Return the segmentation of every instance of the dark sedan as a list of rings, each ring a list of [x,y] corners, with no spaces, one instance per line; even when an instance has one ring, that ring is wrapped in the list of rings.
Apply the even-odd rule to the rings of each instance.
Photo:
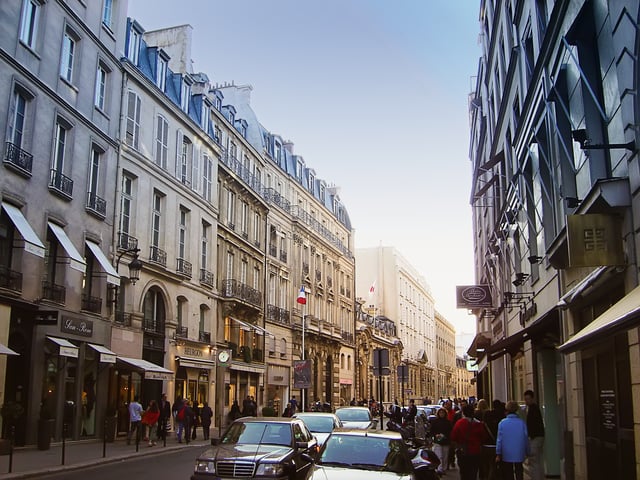
[[[257,478],[285,480],[303,480],[309,478],[313,464],[313,455],[317,447],[317,442],[302,420],[293,418],[264,418],[244,417],[233,422],[222,438],[198,457],[191,480],[212,480],[242,478]]]

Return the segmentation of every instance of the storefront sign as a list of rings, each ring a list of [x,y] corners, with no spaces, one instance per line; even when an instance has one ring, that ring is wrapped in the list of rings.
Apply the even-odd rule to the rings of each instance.
[[[311,360],[296,360],[293,362],[294,372],[294,388],[311,388],[311,368],[312,370]]]
[[[352,385],[353,383],[352,379],[346,378],[340,378],[340,384],[343,385]]]
[[[76,319],[68,317],[63,317],[60,328],[61,332],[87,337],[92,337],[93,333],[93,322],[89,320],[83,319]]]
[[[289,369],[285,367],[279,366],[269,366],[268,374],[267,379],[269,385],[285,386],[289,386]]]
[[[169,381],[173,380],[173,373],[169,373],[150,371],[145,371],[144,376],[145,379],[149,380],[158,380]]]
[[[600,397],[601,421],[604,429],[609,431],[616,430],[616,415],[615,394],[615,390],[600,390]]]
[[[203,357],[203,353],[202,350],[189,347],[184,347],[184,351],[186,355],[193,357]]]
[[[469,286],[456,286],[456,292],[457,308],[464,308],[471,309],[484,307],[489,308],[493,306],[493,304],[490,290],[488,285],[473,285]]]

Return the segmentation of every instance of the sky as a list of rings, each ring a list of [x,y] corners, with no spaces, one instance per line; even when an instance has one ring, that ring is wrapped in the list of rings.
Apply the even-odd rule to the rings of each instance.
[[[294,152],[326,182],[340,187],[340,197],[348,211],[355,233],[355,247],[393,246],[423,275],[430,286],[436,309],[462,333],[475,333],[475,318],[462,309],[456,309],[455,286],[475,284],[471,225],[468,94],[474,90],[480,50],[479,44],[478,1],[466,0],[129,0],[129,14],[147,30],[186,24],[193,26],[192,55],[194,72],[205,72],[213,84],[228,82],[252,85],[251,104],[260,122],[270,131],[294,142]]]

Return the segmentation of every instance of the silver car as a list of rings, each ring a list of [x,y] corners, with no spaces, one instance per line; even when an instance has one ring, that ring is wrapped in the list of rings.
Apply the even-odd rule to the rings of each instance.
[[[319,447],[321,447],[329,436],[331,432],[337,428],[342,428],[343,424],[339,418],[335,414],[326,412],[298,412],[292,417],[301,419],[317,440]]]
[[[373,419],[371,413],[367,407],[349,406],[351,407],[343,407],[336,410],[336,416],[342,421],[344,428],[352,428],[366,430],[373,428],[375,428],[376,424]]]

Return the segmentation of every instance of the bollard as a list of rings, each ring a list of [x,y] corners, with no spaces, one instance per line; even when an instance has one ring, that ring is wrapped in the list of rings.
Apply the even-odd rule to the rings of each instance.
[[[185,411],[185,429],[184,427],[185,433],[185,440],[187,445],[189,444],[190,440],[190,431],[191,429],[189,420],[189,416],[188,416]]]
[[[13,449],[15,433],[15,426],[11,426],[10,432],[9,445],[9,466],[8,473],[12,473],[13,453]]]
[[[140,423],[139,421],[136,427],[136,438],[135,440],[136,452],[139,452],[140,434]]]
[[[62,436],[62,442],[61,465],[65,465],[65,456],[66,442],[65,442],[67,430],[67,423],[63,421]]]
[[[166,447],[167,436],[168,432],[168,420],[166,419],[164,420],[163,431],[163,446]]]
[[[103,455],[102,453],[103,458],[106,458],[106,454],[107,434],[107,424],[108,422],[106,418],[105,417],[103,432]]]

